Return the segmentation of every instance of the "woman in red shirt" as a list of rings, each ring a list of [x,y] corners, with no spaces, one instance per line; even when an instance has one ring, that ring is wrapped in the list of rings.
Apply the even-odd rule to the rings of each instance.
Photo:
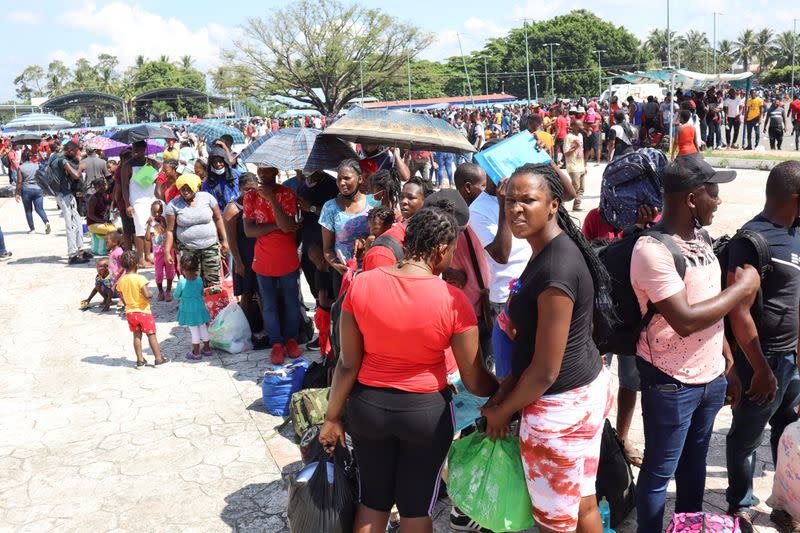
[[[402,531],[432,531],[431,513],[437,497],[441,471],[453,437],[455,424],[450,390],[447,385],[445,350],[451,346],[463,380],[469,391],[478,396],[492,395],[498,386],[496,379],[487,372],[478,356],[478,331],[472,306],[461,290],[445,283],[439,276],[450,264],[459,228],[453,215],[441,209],[430,207],[421,210],[409,221],[404,245],[405,257],[404,264],[382,267],[362,274],[355,278],[345,297],[340,324],[342,352],[335,371],[325,423],[319,439],[330,453],[338,443],[344,444],[344,428],[339,417],[348,397],[348,423],[360,472],[360,502],[353,531],[385,531],[392,505],[396,503],[400,514]],[[422,311],[426,320],[419,320]]]

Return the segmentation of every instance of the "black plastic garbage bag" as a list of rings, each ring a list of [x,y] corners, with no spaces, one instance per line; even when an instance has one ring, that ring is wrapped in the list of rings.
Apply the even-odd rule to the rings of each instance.
[[[351,533],[353,526],[357,502],[356,492],[352,481],[334,458],[323,452],[316,463],[311,463],[292,478],[289,485],[288,521],[291,533]]]

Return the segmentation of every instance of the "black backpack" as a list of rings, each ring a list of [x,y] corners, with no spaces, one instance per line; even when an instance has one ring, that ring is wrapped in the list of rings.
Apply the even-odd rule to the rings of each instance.
[[[347,291],[345,291],[340,294],[332,305],[330,310],[331,324],[329,339],[331,350],[332,361],[337,361],[341,353],[341,342],[339,328],[343,301]],[[404,254],[403,247],[397,239],[386,234],[376,237],[370,248],[381,246],[391,249],[398,264],[404,260]],[[354,275],[354,280],[360,271],[359,269]]]
[[[636,346],[640,333],[650,322],[657,313],[655,306],[648,301],[648,310],[643,316],[630,280],[631,259],[635,244],[640,237],[649,236],[663,243],[672,255],[676,271],[682,279],[685,275],[686,267],[685,258],[672,237],[657,226],[648,229],[640,225],[635,225],[623,230],[621,238],[608,242],[596,243],[595,250],[611,276],[611,298],[614,304],[618,321],[613,329],[607,329],[603,320],[594,320],[593,338],[601,353],[614,353],[620,356],[629,356],[636,355]],[[703,236],[710,244],[710,239],[705,231],[701,230]]]
[[[769,245],[761,234],[752,230],[740,229],[731,237],[725,235],[715,240],[713,246],[714,252],[720,264],[722,273],[721,286],[724,290],[727,285],[727,269],[729,254],[729,247],[732,242],[739,240],[745,240],[756,251],[757,262],[754,266],[760,275],[763,288],[763,281],[772,270],[772,257]],[[764,305],[762,288],[759,289],[750,311],[757,329],[760,329]],[[730,342],[735,341],[727,316],[725,322],[725,328],[726,336]]]
[[[635,507],[635,484],[631,467],[625,457],[623,444],[607,418],[602,432],[600,453],[596,481],[596,496],[599,503],[603,497],[608,501],[611,512],[611,526],[615,527],[624,520]]]
[[[54,196],[60,194],[67,194],[71,192],[71,187],[70,180],[62,176],[66,171],[58,167],[63,165],[64,159],[61,154],[51,154],[45,164],[41,165],[36,172],[35,177],[41,189],[48,195]]]

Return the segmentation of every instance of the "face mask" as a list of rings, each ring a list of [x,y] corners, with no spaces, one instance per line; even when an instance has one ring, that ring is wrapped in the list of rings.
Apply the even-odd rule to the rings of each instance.
[[[223,175],[225,172],[225,168],[223,165],[223,167],[218,169],[215,167],[211,167],[211,170],[214,174],[219,175]]]
[[[340,193],[343,197],[349,200],[353,200],[359,192],[360,192],[358,187],[356,188],[355,188],[353,192],[349,194]]]

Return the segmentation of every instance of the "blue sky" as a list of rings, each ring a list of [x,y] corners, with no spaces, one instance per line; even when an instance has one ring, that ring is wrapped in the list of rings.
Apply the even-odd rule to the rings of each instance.
[[[196,58],[198,68],[205,70],[219,64],[219,50],[228,46],[246,17],[267,15],[272,8],[288,5],[288,0],[227,0],[223,2],[199,0],[40,0],[29,5],[24,2],[11,3],[6,7],[2,35],[5,48],[0,64],[0,100],[14,97],[13,79],[27,65],[37,63],[44,66],[55,57],[71,64],[79,57],[95,58],[99,53],[107,52],[119,56],[122,67],[128,67],[138,53],[152,58],[165,53],[174,58],[187,54]],[[496,0],[492,2],[469,0],[437,0],[369,1],[363,0],[364,4],[382,9],[401,20],[411,21],[436,35],[436,41],[422,56],[431,59],[442,59],[459,53],[456,33],[460,34],[465,53],[481,46],[487,37],[503,36],[511,27],[520,26],[523,18],[541,20],[579,8],[592,9],[598,16],[624,26],[640,37],[644,37],[651,28],[666,26],[666,0],[644,0],[633,8],[628,0],[547,0]],[[759,28],[767,26],[777,32],[791,30],[793,18],[800,18],[800,3],[787,0],[671,0],[671,25],[680,32],[693,28],[706,31],[711,39],[713,11],[726,13],[717,19],[717,39],[733,39],[743,27]]]

